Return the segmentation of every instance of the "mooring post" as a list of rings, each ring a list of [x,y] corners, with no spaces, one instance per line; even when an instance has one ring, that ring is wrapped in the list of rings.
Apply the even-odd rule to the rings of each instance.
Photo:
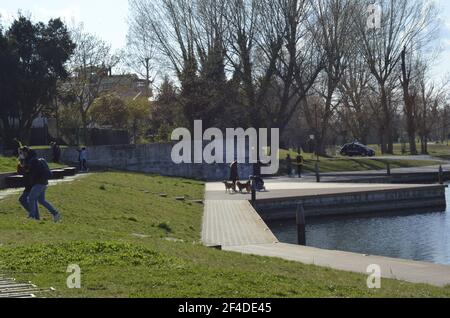
[[[256,200],[256,185],[255,176],[250,176],[251,180],[251,201],[253,204]]]
[[[305,213],[304,208],[302,204],[299,204],[297,208],[296,216],[297,230],[298,240],[298,244],[304,246],[306,245],[306,228]]]
[[[316,178],[317,183],[320,183],[321,179],[320,181],[320,169],[319,162],[316,162],[315,166]]]
[[[444,184],[444,180],[443,171],[442,165],[440,165],[439,170],[439,175],[438,173],[439,177],[438,177],[439,179],[439,184],[443,185]]]
[[[391,176],[391,166],[389,162],[387,164],[387,175],[390,176]]]

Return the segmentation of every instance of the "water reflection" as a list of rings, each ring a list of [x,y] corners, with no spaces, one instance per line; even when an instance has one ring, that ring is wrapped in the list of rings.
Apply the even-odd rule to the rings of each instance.
[[[326,249],[346,251],[365,254],[376,255],[430,262],[450,265],[450,207],[447,212],[439,213],[368,217],[362,218],[332,218],[309,220],[306,230],[307,244],[309,246]],[[280,241],[288,243],[296,244],[297,238],[295,220],[283,222],[268,222],[269,226]],[[447,202],[450,202],[450,190],[447,188]]]

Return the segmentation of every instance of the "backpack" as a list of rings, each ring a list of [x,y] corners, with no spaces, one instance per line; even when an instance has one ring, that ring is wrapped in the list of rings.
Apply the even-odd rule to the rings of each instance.
[[[50,180],[52,177],[52,172],[50,169],[48,164],[46,160],[42,158],[41,158],[37,161],[39,161],[41,172],[41,176],[47,180]]]

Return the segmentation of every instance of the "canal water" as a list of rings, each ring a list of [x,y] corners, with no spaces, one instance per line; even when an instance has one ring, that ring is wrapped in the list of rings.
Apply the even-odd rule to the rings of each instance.
[[[440,213],[393,215],[389,216],[357,217],[333,217],[307,220],[306,232],[307,246],[315,247],[324,249],[345,251],[371,255],[375,255],[429,262],[440,264],[450,265],[450,188],[446,193],[448,206],[447,210]],[[297,243],[297,232],[295,220],[289,221],[272,221],[267,224],[281,242],[295,244]]]

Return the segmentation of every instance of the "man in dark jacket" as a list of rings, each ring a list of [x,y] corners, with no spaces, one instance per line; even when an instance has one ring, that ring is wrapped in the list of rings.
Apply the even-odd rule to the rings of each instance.
[[[60,147],[56,142],[52,142],[51,144],[51,148],[53,157],[53,162],[56,163],[60,163],[61,152],[61,148]]]
[[[29,175],[31,186],[31,190],[28,197],[28,201],[30,210],[30,216],[32,219],[39,220],[40,218],[38,206],[38,203],[45,207],[53,216],[54,222],[59,222],[61,218],[60,214],[50,203],[46,201],[45,196],[48,185],[48,177],[46,176],[46,172],[47,168],[45,163],[41,160],[37,158],[34,151],[26,147],[25,146],[22,150],[29,164]]]
[[[230,181],[233,182],[233,183],[235,186],[238,180],[239,180],[238,167],[238,163],[236,160],[231,164],[230,169]]]
[[[20,204],[22,205],[24,209],[28,212],[29,218],[31,218],[30,210],[29,205],[29,195],[31,191],[32,187],[31,180],[30,180],[28,160],[26,160],[25,156],[21,149],[19,151],[19,164],[17,168],[17,174],[23,176],[24,184],[25,189],[19,199]],[[34,152],[30,154],[30,157],[36,157],[36,153]]]

